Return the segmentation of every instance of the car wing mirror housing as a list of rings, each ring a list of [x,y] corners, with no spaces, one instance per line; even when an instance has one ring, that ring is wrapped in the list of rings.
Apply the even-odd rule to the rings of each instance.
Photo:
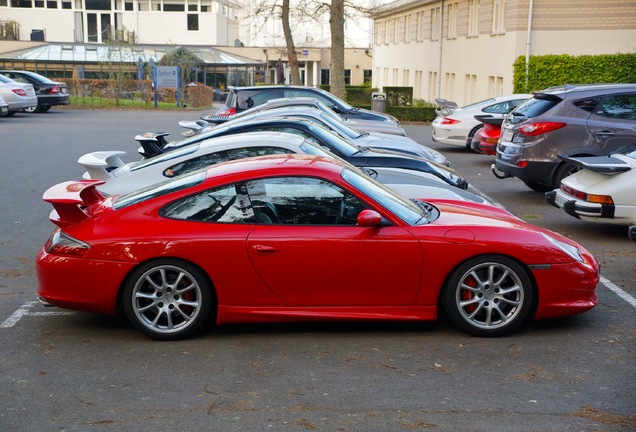
[[[361,227],[376,227],[386,225],[386,221],[384,219],[381,214],[374,210],[366,209],[361,211],[358,215],[357,220],[357,225]]]

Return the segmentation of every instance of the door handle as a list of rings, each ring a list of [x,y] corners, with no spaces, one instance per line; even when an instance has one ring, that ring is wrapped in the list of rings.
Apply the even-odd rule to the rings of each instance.
[[[605,130],[603,131],[596,132],[597,137],[598,136],[605,137],[613,136],[615,135],[614,132],[609,131]]]
[[[253,244],[252,249],[256,252],[264,254],[271,254],[277,252],[277,250],[275,247],[264,245],[254,245]]]

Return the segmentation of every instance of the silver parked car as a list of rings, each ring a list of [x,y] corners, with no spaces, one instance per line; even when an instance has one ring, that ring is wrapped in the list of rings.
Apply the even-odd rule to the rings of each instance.
[[[0,95],[8,105],[8,115],[11,116],[17,112],[37,106],[38,101],[33,85],[24,83],[19,83],[7,77],[0,75]]]

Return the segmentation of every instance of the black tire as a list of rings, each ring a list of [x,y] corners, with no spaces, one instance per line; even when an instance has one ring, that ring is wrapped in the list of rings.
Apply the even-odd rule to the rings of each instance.
[[[45,113],[49,111],[51,108],[51,106],[40,106],[37,111],[41,113]]]
[[[477,131],[483,127],[483,124],[479,123],[481,124],[477,126],[472,129],[467,136],[466,141],[466,147],[470,149],[471,149],[471,147],[472,139]]]
[[[39,102],[36,106],[30,107],[24,109],[24,112],[31,113],[39,112]]]
[[[526,186],[535,191],[544,193],[553,190],[554,188],[550,186],[539,183],[528,181],[523,181]]]
[[[16,113],[16,111],[9,111],[6,115],[7,117],[11,117],[15,115]]]
[[[567,162],[562,162],[556,170],[555,175],[553,181],[553,189],[560,188],[560,184],[562,180],[566,177],[575,173],[576,172],[580,171],[581,168]]]
[[[123,306],[126,316],[133,326],[149,337],[159,340],[173,340],[184,339],[195,334],[208,322],[216,307],[213,289],[206,275],[199,269],[191,264],[178,260],[163,259],[144,264],[135,270],[128,279],[123,289]]]
[[[450,319],[459,328],[474,335],[484,337],[496,337],[512,332],[525,322],[532,308],[533,298],[533,289],[530,277],[525,269],[512,259],[497,255],[486,255],[469,260],[458,267],[448,281],[443,293],[443,304]]]

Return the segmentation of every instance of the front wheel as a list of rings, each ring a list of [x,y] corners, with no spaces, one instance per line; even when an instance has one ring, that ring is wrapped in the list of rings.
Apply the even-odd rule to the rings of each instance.
[[[208,320],[214,308],[213,294],[211,285],[203,272],[189,263],[173,260],[160,260],[143,265],[133,272],[125,285],[123,293],[123,306],[126,316],[133,326],[149,337],[159,340],[172,340],[183,339],[190,336],[199,331]]]
[[[471,259],[460,266],[454,273],[446,285],[443,295],[444,306],[452,322],[460,328],[474,335],[485,337],[500,336],[510,332],[519,327],[526,319],[531,311],[533,300],[533,290],[530,278],[526,270],[514,260],[501,256],[491,255]]]

